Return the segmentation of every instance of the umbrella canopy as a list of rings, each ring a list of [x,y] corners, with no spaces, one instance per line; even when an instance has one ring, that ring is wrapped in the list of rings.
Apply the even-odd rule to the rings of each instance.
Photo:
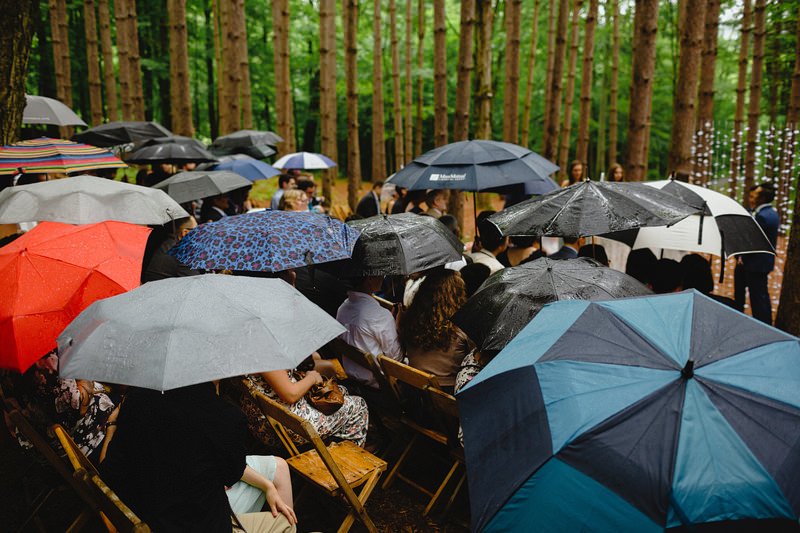
[[[140,224],[162,225],[172,220],[188,217],[188,213],[163,191],[86,175],[81,175],[68,178],[7,188],[0,192],[0,223],[5,224],[36,221],[52,221],[70,224],[88,224],[111,220]]]
[[[131,163],[142,164],[158,164],[162,163],[175,164],[197,163],[217,161],[216,157],[206,150],[204,145],[195,139],[179,136],[171,136],[150,139],[146,141],[130,155],[127,161]]]
[[[139,285],[144,249],[150,229],[130,224],[110,221],[80,227],[52,222],[43,222],[0,250],[0,362],[0,368],[10,368],[22,372],[56,346],[56,338],[73,319],[94,301],[128,291]]]
[[[293,169],[316,170],[332,168],[336,166],[336,163],[326,156],[322,154],[306,152],[298,152],[285,155],[273,163],[274,167],[280,169]]]
[[[237,173],[251,181],[255,181],[261,179],[267,179],[278,175],[281,173],[272,166],[268,164],[243,154],[237,154],[233,156],[224,156],[220,158],[220,162],[214,166],[214,170],[225,170]]]
[[[558,185],[548,176],[557,171],[559,167],[526,148],[510,143],[482,140],[456,142],[432,150],[416,158],[409,164],[392,176],[388,181],[411,190],[424,189],[453,189],[476,191],[516,184],[525,183],[527,194],[542,194],[558,189]]]
[[[774,249],[761,228],[749,212],[733,199],[710,189],[674,180],[653,181],[645,184],[673,195],[699,210],[700,214],[692,215],[669,227],[652,227],[629,230],[604,236],[626,243],[634,249],[643,248],[683,250],[694,252],[714,254],[726,258],[739,254],[760,252],[767,253],[774,253]]]
[[[66,140],[43,137],[38,139],[19,142],[0,148],[0,175],[7,174],[17,174],[19,168],[23,168],[26,172],[43,173],[58,173],[83,172],[94,169],[115,168],[123,168],[128,166],[108,150]]]
[[[218,137],[211,145],[211,150],[231,150],[226,153],[239,153],[236,149],[262,145],[266,145],[270,147],[275,147],[279,143],[285,141],[282,137],[271,131],[245,130],[241,130],[230,134]]]
[[[48,124],[60,126],[87,126],[87,124],[70,108],[58,100],[42,96],[26,95],[26,105],[23,111],[22,124]]]
[[[143,141],[154,138],[172,136],[172,132],[156,122],[134,121],[119,121],[102,124],[86,130],[73,136],[72,140],[102,147],[110,147]]]
[[[474,530],[492,531],[556,530],[565,531],[661,531],[669,527],[731,520],[785,518],[797,523],[800,500],[797,484],[800,467],[800,340],[752,319],[692,290],[683,293],[601,302],[573,301],[551,303],[457,395],[463,428]]]
[[[268,210],[223,218],[218,221],[202,224],[183,238],[169,253],[191,268],[209,270],[219,270],[223,269],[274,272],[349,258],[360,233],[339,221],[326,216],[308,212],[292,212]]]
[[[312,352],[346,330],[340,324],[282,280],[208,274],[150,282],[130,292],[97,302],[78,316],[58,338],[60,376],[135,386],[163,391],[224,378],[295,367]]]
[[[597,182],[587,180],[548,194],[519,203],[493,215],[489,219],[503,235],[555,236],[574,237],[605,234],[609,232],[646,226],[660,226],[674,224],[699,210],[672,195],[641,183]]]
[[[154,188],[163,190],[178,203],[184,203],[203,198],[220,195],[235,190],[252,186],[250,181],[236,173],[225,171],[187,171],[178,173],[155,185]]]
[[[652,291],[635,279],[621,272],[608,268],[589,258],[580,258],[568,261],[563,261],[541,258],[529,263],[501,270],[489,277],[451,320],[469,336],[482,352],[498,353],[532,320],[546,303],[563,300],[603,300],[652,294]]]
[[[347,224],[361,233],[353,251],[352,258],[335,265],[340,269],[340,275],[348,277],[395,275],[406,275],[461,260],[463,245],[446,226],[433,217],[421,216],[411,213],[392,215],[379,215],[365,219],[349,221]]]

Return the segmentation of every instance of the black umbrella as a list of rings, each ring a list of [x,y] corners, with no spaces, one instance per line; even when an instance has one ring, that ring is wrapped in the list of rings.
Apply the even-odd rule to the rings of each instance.
[[[204,145],[195,139],[178,136],[170,136],[151,139],[147,141],[131,154],[127,161],[128,163],[149,164],[168,163],[177,164],[209,162],[218,160],[205,149]]]
[[[111,122],[94,127],[73,136],[72,140],[100,147],[110,147],[161,137],[172,136],[171,132],[156,122],[138,122],[125,121],[121,122]]]
[[[488,220],[496,226],[502,235],[523,236],[555,236],[572,237],[598,235],[621,230],[649,226],[662,226],[675,224],[690,215],[697,213],[698,209],[687,204],[677,197],[641,183],[596,182],[587,180],[557,191],[519,203],[491,216]]]
[[[501,270],[488,278],[479,289],[450,320],[461,328],[484,353],[496,353],[504,348],[533,318],[547,303],[562,300],[600,300],[653,294],[648,288],[632,277],[604,266],[590,258],[581,258],[563,261],[541,258],[529,263]]]
[[[210,147],[210,151],[216,155],[228,155],[238,153],[245,154],[257,159],[263,159],[276,153],[274,147],[279,143],[285,141],[282,137],[270,131],[245,130],[241,130],[230,134],[218,137]]]
[[[446,226],[433,217],[421,216],[411,213],[392,215],[380,215],[360,220],[349,221],[348,225],[359,231],[361,235],[356,243],[351,259],[336,263],[334,267],[341,276],[348,277],[391,275],[406,275],[460,260],[462,256],[463,245]]]

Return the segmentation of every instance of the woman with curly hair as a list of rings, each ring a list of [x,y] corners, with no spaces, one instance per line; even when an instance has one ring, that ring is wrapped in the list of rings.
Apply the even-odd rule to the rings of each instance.
[[[465,283],[458,272],[444,269],[438,269],[427,273],[410,305],[401,317],[398,328],[400,341],[411,366],[435,375],[443,389],[452,391],[462,361],[474,348],[466,335],[448,319],[467,301]]]

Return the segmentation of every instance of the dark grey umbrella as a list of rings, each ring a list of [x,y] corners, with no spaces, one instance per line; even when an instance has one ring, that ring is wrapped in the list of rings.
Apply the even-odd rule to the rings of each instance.
[[[698,213],[698,209],[687,204],[677,197],[641,183],[596,182],[587,180],[548,194],[519,203],[491,216],[488,220],[496,226],[502,235],[523,236],[556,236],[571,237],[597,235],[639,227],[672,225],[692,214]]]
[[[340,275],[347,277],[390,275],[406,275],[460,260],[462,256],[463,245],[446,226],[433,217],[421,216],[411,213],[392,215],[380,215],[366,219],[350,221],[348,225],[362,233],[356,243],[351,259],[334,263]]]
[[[178,173],[155,185],[154,188],[163,190],[178,203],[182,204],[194,200],[215,196],[235,190],[252,186],[251,181],[236,173],[228,171],[188,171]]]
[[[496,353],[504,348],[533,318],[546,303],[562,300],[600,300],[653,294],[648,288],[635,279],[621,272],[608,268],[589,258],[581,258],[563,261],[541,258],[529,263],[501,270],[488,278],[451,320],[469,336],[483,352]]]
[[[257,159],[264,159],[275,154],[274,147],[285,139],[270,131],[242,130],[230,134],[218,137],[209,148],[212,153],[216,155],[245,154]]]
[[[171,132],[161,125],[155,122],[129,121],[111,122],[94,127],[73,136],[73,140],[100,147],[109,147],[149,140],[153,138],[173,136]]]
[[[216,157],[206,150],[204,145],[195,139],[177,136],[155,138],[145,141],[143,145],[134,151],[126,161],[130,163],[147,164],[169,163],[174,164],[196,163],[216,161]]]

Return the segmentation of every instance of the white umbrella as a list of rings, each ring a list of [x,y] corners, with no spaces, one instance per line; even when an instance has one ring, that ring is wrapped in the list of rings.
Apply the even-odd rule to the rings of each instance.
[[[294,368],[314,351],[345,331],[344,327],[283,280],[207,274],[208,275],[166,279],[148,283],[127,293],[96,302],[79,315],[58,338],[60,376],[141,387],[163,391],[224,378],[268,371]]]
[[[272,166],[281,169],[293,169],[316,170],[332,168],[336,166],[336,163],[326,156],[322,154],[307,152],[298,152],[285,155],[276,161]]]
[[[51,221],[72,224],[88,224],[111,220],[140,224],[162,225],[172,220],[188,217],[188,213],[163,191],[87,175],[81,175],[67,178],[7,188],[0,193],[0,224],[40,221]]]
[[[26,95],[26,105],[23,111],[23,116],[22,123],[27,124],[49,124],[61,126],[87,126],[87,124],[70,108],[58,100],[42,96]]]

